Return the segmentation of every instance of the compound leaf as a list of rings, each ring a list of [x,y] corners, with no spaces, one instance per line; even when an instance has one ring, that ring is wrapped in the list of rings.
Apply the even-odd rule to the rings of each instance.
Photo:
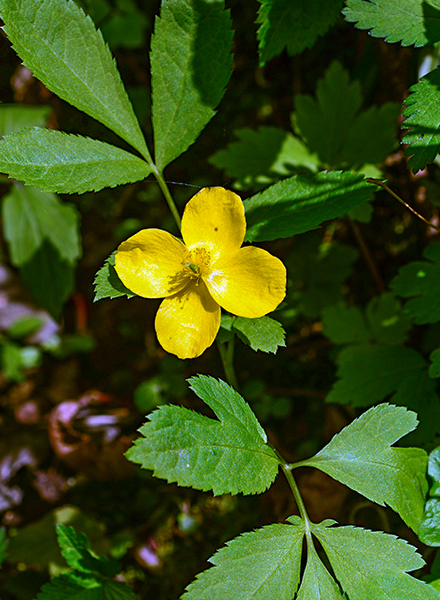
[[[294,596],[299,583],[304,523],[297,516],[288,519],[293,524],[273,524],[254,531],[245,533],[230,541],[209,560],[216,566],[198,575],[195,581],[188,586],[182,597],[183,600],[198,600],[203,597],[213,600],[223,600],[230,597],[239,600],[291,600]]]
[[[252,319],[243,317],[238,317],[233,320],[233,329],[237,332],[238,336],[243,342],[251,347],[255,351],[261,351],[269,353],[276,353],[279,347],[285,347],[285,332],[281,324],[277,321],[269,317],[265,316],[264,317]]]
[[[363,175],[357,173],[332,171],[308,176],[295,176],[284,180],[249,198],[244,201],[247,225],[246,241],[266,241],[290,236],[308,231],[317,227],[324,221],[341,215],[365,202],[370,196],[374,186],[366,181]]]
[[[326,32],[330,26],[336,22],[343,4],[342,0],[336,0],[330,3],[325,0],[297,0],[293,2],[289,0],[259,0],[261,4],[259,10],[257,22],[261,24],[257,35],[259,42],[260,65],[262,66],[272,58],[281,53],[286,46],[289,54],[293,55],[301,52],[308,47],[312,47],[318,37]]]
[[[347,0],[345,9],[342,11],[348,22],[355,22],[358,29],[368,30],[373,37],[382,37],[389,43],[401,42],[403,46],[415,45],[416,47],[440,41],[440,0],[406,0],[402,2],[395,0]]]
[[[32,187],[25,187],[17,182],[3,200],[2,215],[5,238],[8,242],[11,261],[14,266],[20,267],[27,263],[41,246],[44,240],[48,240],[54,248],[58,250],[61,258],[73,265],[81,254],[81,247],[79,233],[79,214],[73,205],[64,203],[55,195],[49,192],[44,192]]]
[[[312,532],[319,540],[329,560],[336,577],[344,591],[351,600],[399,600],[406,598],[413,600],[440,600],[440,594],[431,586],[409,575],[408,571],[419,569],[424,565],[424,561],[413,546],[395,536],[381,532],[375,532],[355,527],[328,527],[325,522],[312,526]]]
[[[402,125],[404,129],[411,128],[404,137],[402,142],[409,145],[404,154],[409,157],[408,166],[415,172],[425,168],[426,164],[433,161],[440,148],[440,109],[438,103],[438,92],[440,85],[440,69],[437,68],[421,78],[418,83],[410,87],[411,94],[406,98],[403,116],[406,117]]]
[[[321,470],[369,499],[383,506],[387,504],[400,515],[407,525],[416,532],[423,515],[424,499],[427,489],[425,475],[427,456],[423,450],[414,448],[391,448],[391,445],[416,428],[418,421],[415,413],[404,408],[386,404],[381,404],[370,409],[334,436],[330,442],[312,458],[300,462],[301,466],[312,466]]]
[[[94,302],[98,301],[104,298],[109,298],[111,299],[123,296],[130,298],[137,296],[127,288],[125,286],[120,279],[115,269],[115,261],[116,251],[114,251],[108,258],[96,274],[94,281],[95,291]]]
[[[274,452],[266,443],[266,435],[249,406],[238,393],[225,383],[206,376],[190,378],[191,387],[212,409],[220,420],[215,420],[181,407],[173,406],[161,406],[147,417],[151,421],[139,429],[143,435],[126,454],[127,458],[145,468],[154,470],[154,474],[169,481],[203,490],[212,489],[214,494],[233,493],[252,494],[262,492],[270,486],[277,473],[279,462]]]
[[[208,2],[197,0],[163,0],[160,17],[156,17],[154,33],[151,44],[152,94],[152,118],[154,134],[156,164],[161,170],[180,155],[193,143],[205,126],[215,114],[214,110],[220,101],[231,73],[232,61],[231,48],[232,36],[229,12],[224,10],[224,0],[212,0]]]
[[[94,24],[72,0],[0,0],[0,14],[5,24],[4,29],[14,48],[27,67],[54,93],[107,126],[144,155],[149,155],[143,135],[113,59],[101,33],[95,29]]]
[[[6,173],[11,177],[18,179],[47,191],[63,193],[83,193],[87,191],[97,191],[105,187],[112,187],[143,179],[148,176],[151,171],[146,162],[134,155],[112,145],[93,139],[48,129],[35,128],[21,130],[8,136],[0,142],[0,171]]]
[[[440,304],[438,300],[440,292],[440,242],[436,241],[428,245],[425,249],[423,255],[429,261],[414,261],[402,267],[395,278],[391,281],[390,286],[394,293],[405,298],[411,298],[405,305],[405,312],[412,317],[415,323],[419,324],[434,323],[440,320]]]

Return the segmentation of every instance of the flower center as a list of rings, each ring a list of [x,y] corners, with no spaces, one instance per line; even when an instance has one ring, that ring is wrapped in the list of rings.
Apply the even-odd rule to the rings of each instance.
[[[184,267],[185,275],[197,280],[196,283],[197,285],[199,279],[204,275],[208,268],[210,263],[210,254],[202,246],[191,251],[186,257],[182,264]]]

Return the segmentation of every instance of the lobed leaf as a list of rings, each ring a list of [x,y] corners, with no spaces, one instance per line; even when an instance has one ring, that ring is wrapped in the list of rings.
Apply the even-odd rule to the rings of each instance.
[[[374,187],[361,175],[357,173],[335,171],[318,173],[312,176],[295,176],[280,182],[249,198],[244,201],[247,225],[246,241],[266,241],[290,236],[308,231],[317,227],[324,221],[343,215],[349,210],[360,205],[369,198]]]
[[[440,594],[431,586],[420,580],[411,577],[407,572],[422,568],[424,561],[415,548],[403,540],[389,534],[374,532],[355,527],[330,527],[324,522],[312,526],[312,531],[322,545],[337,579],[350,600],[401,600],[405,598],[413,600],[440,600]]]
[[[120,279],[115,269],[115,261],[116,251],[114,251],[106,260],[103,266],[97,271],[94,281],[95,291],[94,302],[98,301],[104,298],[109,298],[111,299],[123,296],[130,298],[137,296],[127,288],[125,286]]]
[[[425,475],[427,456],[423,450],[414,448],[391,448],[391,445],[416,428],[417,424],[416,414],[403,407],[398,407],[387,404],[381,404],[370,409],[333,437],[331,441],[313,457],[295,465],[298,466],[311,466],[317,468],[371,500],[383,506],[387,504],[400,515],[407,525],[416,532],[423,515],[424,500],[427,489]]]
[[[214,110],[220,101],[231,73],[232,61],[231,48],[232,36],[229,12],[224,10],[224,0],[212,0],[208,2],[197,0],[163,0],[160,17],[156,17],[154,33],[151,44],[152,99],[152,117],[155,145],[155,158],[157,166],[161,170],[185,151],[196,139],[202,130],[215,114]]]
[[[329,3],[325,0],[297,0],[293,2],[289,0],[260,0],[260,5],[257,21],[260,25],[257,35],[259,42],[260,66],[262,66],[273,57],[279,55],[286,46],[289,54],[293,55],[301,52],[306,48],[312,47],[318,37],[326,32],[330,26],[336,22],[343,4],[343,0],[337,0]]]
[[[230,541],[209,560],[216,566],[198,575],[195,581],[188,586],[182,597],[183,600],[199,600],[204,597],[213,600],[223,600],[228,597],[237,600],[291,600],[294,596],[299,583],[304,526],[304,522],[297,517],[290,517],[291,524],[273,524],[254,531],[245,533]]]
[[[144,156],[149,156],[143,135],[111,54],[100,33],[95,28],[94,24],[72,0],[0,0],[0,15],[4,22],[4,29],[14,48],[27,67],[54,93],[107,126],[135,148]]]
[[[416,47],[440,41],[440,0],[406,0],[402,3],[397,0],[346,0],[346,8],[342,11],[348,22],[356,22],[356,28],[367,30],[374,37],[383,37],[388,43],[401,42],[403,46],[415,45]]]
[[[181,407],[173,406],[162,406],[148,416],[150,421],[139,430],[143,435],[126,454],[127,458],[145,468],[154,470],[154,474],[169,481],[203,490],[212,489],[214,494],[231,493],[253,494],[264,491],[274,480],[278,470],[279,462],[275,453],[266,443],[266,434],[248,405],[239,394],[225,383],[205,376],[190,379],[191,388],[212,408],[219,420],[215,420]]]
[[[63,193],[83,193],[87,191],[97,191],[105,187],[112,187],[143,179],[152,172],[146,162],[134,155],[112,145],[89,138],[41,128],[21,130],[8,136],[0,142],[0,171],[14,178],[47,191]]]

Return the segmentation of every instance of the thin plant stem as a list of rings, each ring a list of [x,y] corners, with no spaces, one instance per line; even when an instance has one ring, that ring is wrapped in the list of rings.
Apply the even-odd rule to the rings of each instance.
[[[178,211],[168,187],[161,171],[159,171],[153,164],[153,173],[164,195],[170,210],[180,232],[181,226],[181,219]]]
[[[386,287],[384,283],[375,261],[356,222],[354,221],[348,216],[348,220],[355,236],[365,261],[376,284],[377,289],[380,295],[386,291]]]
[[[306,510],[303,500],[296,482],[293,476],[290,466],[285,462],[281,466],[284,474],[288,482],[296,502],[300,513],[301,518],[307,523],[311,522]]]
[[[226,343],[222,343],[218,342],[218,347],[222,362],[227,382],[236,390],[238,390],[238,382],[236,377],[234,368],[233,363],[234,347],[234,343],[235,335],[230,341]]]

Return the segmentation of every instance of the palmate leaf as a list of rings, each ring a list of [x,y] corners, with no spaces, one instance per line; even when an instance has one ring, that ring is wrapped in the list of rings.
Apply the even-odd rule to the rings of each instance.
[[[403,600],[440,600],[440,594],[431,586],[409,575],[408,571],[419,569],[424,565],[424,561],[414,548],[405,541],[394,536],[380,532],[374,532],[355,527],[329,527],[329,521],[312,526],[312,531],[322,545],[337,579],[350,600]]]
[[[324,221],[344,214],[349,210],[360,205],[370,197],[375,186],[367,182],[363,175],[357,173],[332,171],[309,176],[297,176],[284,180],[249,198],[244,201],[247,225],[246,242],[267,241],[279,238],[288,237],[314,229]]]
[[[4,22],[4,29],[14,48],[27,67],[54,93],[107,126],[135,148],[144,156],[148,156],[148,151],[138,122],[121,80],[118,70],[107,46],[91,20],[72,0],[0,0],[0,15]]]
[[[403,129],[411,128],[406,134],[402,141],[410,146],[405,150],[405,155],[410,157],[408,165],[415,172],[425,168],[426,164],[433,161],[440,148],[440,109],[438,103],[438,92],[440,85],[440,69],[437,68],[420,79],[418,83],[410,87],[411,94],[406,98],[403,114],[405,118],[402,125]]]
[[[126,454],[127,458],[133,462],[141,464],[143,468],[153,469],[156,476],[181,485],[203,490],[213,489],[214,495],[226,493],[236,494],[240,492],[244,494],[260,493],[268,488],[276,477],[279,461],[275,453],[267,444],[266,434],[248,405],[241,396],[225,383],[206,376],[190,378],[191,389],[210,406],[220,420],[215,420],[181,407],[173,406],[162,406],[149,415],[150,422],[139,429],[144,438],[139,438]]]
[[[232,36],[229,12],[224,10],[224,0],[211,0],[207,3],[196,0],[163,0],[161,7],[161,16],[156,18],[154,34],[151,43],[152,117],[155,145],[155,158],[157,166],[161,170],[185,151],[194,141],[215,113],[215,109],[222,97],[231,73],[232,59],[231,50]]]
[[[299,583],[304,523],[299,517],[289,517],[290,524],[273,524],[254,531],[245,533],[230,541],[209,560],[216,566],[198,575],[195,581],[189,585],[182,597],[183,600],[199,600],[206,597],[212,600],[223,600],[230,598],[236,600],[292,600]]]
[[[12,264],[16,267],[20,267],[29,261],[34,253],[40,248],[44,240],[48,240],[54,248],[58,250],[61,258],[73,265],[81,254],[81,247],[79,231],[79,220],[80,216],[74,205],[64,203],[55,195],[49,192],[44,192],[32,187],[26,187],[17,182],[3,199],[2,215],[4,234],[9,246],[9,251]]]
[[[440,0],[406,0],[402,3],[398,0],[346,0],[346,8],[342,11],[347,21],[356,23],[358,29],[368,29],[371,36],[384,38],[388,43],[401,42],[403,46],[415,45],[416,47],[440,41]]]
[[[261,4],[258,15],[257,23],[261,24],[257,35],[259,42],[260,66],[264,65],[268,60],[281,53],[286,46],[289,54],[293,55],[301,52],[308,47],[312,47],[318,37],[326,32],[336,21],[343,5],[343,0],[334,0],[330,3],[326,0],[275,0],[259,0]]]
[[[151,170],[146,162],[136,156],[117,147],[94,139],[41,128],[24,129],[5,137],[0,143],[0,171],[16,179],[23,180],[26,184],[35,186],[43,190],[62,193],[83,193],[89,191],[97,191],[105,187],[112,187],[143,179],[148,176]]]
[[[401,407],[383,404],[370,409],[333,437],[327,445],[313,457],[296,464],[296,466],[311,466],[317,468],[371,500],[383,506],[387,504],[400,515],[407,525],[416,532],[423,515],[424,498],[427,490],[425,475],[427,456],[423,450],[414,448],[391,448],[392,444],[417,427],[416,413]]]

